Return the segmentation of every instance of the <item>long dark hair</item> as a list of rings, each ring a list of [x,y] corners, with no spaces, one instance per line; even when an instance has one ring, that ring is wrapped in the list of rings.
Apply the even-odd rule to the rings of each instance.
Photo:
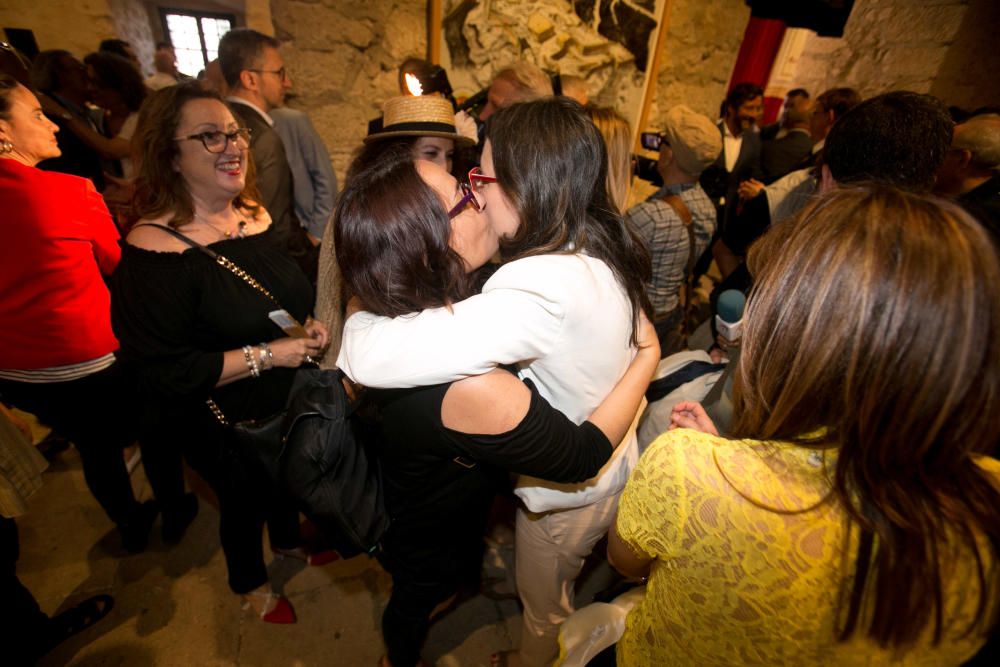
[[[412,156],[412,142],[396,142],[384,145],[377,150],[366,149],[352,164],[334,215],[334,243],[341,272],[348,286],[365,304],[367,310],[380,315],[394,317],[453,303],[472,295],[472,285],[461,256],[450,247],[451,224],[441,199],[424,181],[416,170]]]
[[[641,308],[652,318],[652,310],[644,287],[651,277],[650,256],[641,240],[630,230],[609,198],[606,185],[608,159],[603,138],[582,107],[570,98],[554,97],[514,105],[491,115],[487,127],[498,184],[518,215],[520,224],[515,235],[501,240],[501,251],[508,260],[543,254],[579,252],[601,260],[608,265],[630,300],[635,320]],[[635,324],[632,339],[636,343]]]
[[[931,624],[935,644],[941,640],[944,623],[944,580],[957,552],[975,559],[977,578],[960,584],[979,600],[969,631],[985,633],[995,621],[1000,581],[1000,489],[974,458],[996,447],[1000,432],[1000,266],[987,233],[961,209],[947,202],[876,185],[836,191],[811,205],[799,218],[777,225],[751,248],[748,265],[756,281],[748,306],[741,355],[734,387],[735,421],[731,437],[795,442],[805,447],[837,449],[833,494],[850,519],[843,553],[854,556],[854,571],[842,573],[840,639],[860,633],[882,646],[903,647],[913,644]],[[847,554],[855,536],[857,552]]]
[[[195,81],[167,87],[150,94],[141,107],[136,129],[131,142],[133,158],[136,162],[136,178],[133,205],[139,218],[156,218],[172,212],[169,224],[176,227],[189,223],[194,217],[194,205],[183,178],[174,168],[174,162],[179,153],[178,143],[175,139],[184,105],[194,100],[207,99],[225,103],[217,93],[203,89]],[[251,154],[248,149],[245,188],[234,200],[233,205],[257,215],[259,197],[255,185],[255,171]]]

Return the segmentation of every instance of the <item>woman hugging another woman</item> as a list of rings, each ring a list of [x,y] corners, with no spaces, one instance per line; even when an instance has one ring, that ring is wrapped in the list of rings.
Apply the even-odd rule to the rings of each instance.
[[[500,364],[517,364],[520,377],[532,380],[541,396],[575,423],[584,421],[611,391],[634,357],[639,312],[649,310],[643,287],[649,273],[648,256],[608,199],[606,184],[607,158],[603,138],[581,107],[570,99],[554,98],[511,106],[490,118],[481,167],[470,174],[470,183],[507,261],[485,285],[482,294],[412,316],[391,319],[364,312],[353,315],[346,324],[339,364],[352,378],[370,387],[409,387],[435,384],[488,372]],[[515,491],[524,504],[516,519],[517,582],[525,613],[520,658],[526,665],[547,665],[556,655],[558,626],[573,609],[573,586],[585,558],[609,527],[622,488],[638,456],[633,429],[629,429],[621,446],[595,476],[577,484],[556,484],[524,475]]]

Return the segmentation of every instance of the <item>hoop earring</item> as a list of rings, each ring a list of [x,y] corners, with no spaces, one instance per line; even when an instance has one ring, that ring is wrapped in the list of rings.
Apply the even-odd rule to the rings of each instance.
[[[7,140],[2,140],[4,141],[0,141],[0,154],[4,154],[9,153],[14,151],[14,144]]]

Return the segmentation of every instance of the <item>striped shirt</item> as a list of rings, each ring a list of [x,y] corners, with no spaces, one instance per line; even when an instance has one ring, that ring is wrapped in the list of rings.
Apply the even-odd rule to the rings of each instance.
[[[0,379],[36,384],[66,382],[79,379],[93,374],[110,367],[115,361],[115,357],[112,352],[95,359],[80,363],[47,368],[22,370],[16,369],[0,369]]]

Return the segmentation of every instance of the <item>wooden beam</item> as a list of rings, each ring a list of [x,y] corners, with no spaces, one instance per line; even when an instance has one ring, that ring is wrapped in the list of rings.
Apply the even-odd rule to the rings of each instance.
[[[441,44],[443,33],[443,0],[428,0],[428,24],[427,47],[427,59],[434,64],[440,64],[441,52]]]
[[[633,138],[634,152],[640,152],[642,148],[639,140],[641,132],[645,131],[650,108],[656,91],[662,53],[664,49],[668,24],[669,11],[673,0],[664,0],[651,62],[647,64],[642,106],[637,125],[633,129]]]

